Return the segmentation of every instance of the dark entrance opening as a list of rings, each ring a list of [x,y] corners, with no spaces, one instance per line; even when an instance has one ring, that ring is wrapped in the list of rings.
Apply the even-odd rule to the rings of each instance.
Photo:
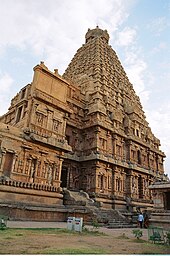
[[[12,168],[13,161],[14,155],[14,153],[6,152],[5,156],[5,160],[3,168],[3,174],[8,177],[10,177],[10,175]]]
[[[141,164],[141,153],[138,149],[137,154],[138,164]]]
[[[166,210],[170,210],[170,192],[166,192],[165,195],[165,208]]]
[[[68,183],[67,185],[68,179],[68,168],[67,167],[63,167],[61,173],[61,187],[64,188],[64,187],[67,188],[67,187]]]

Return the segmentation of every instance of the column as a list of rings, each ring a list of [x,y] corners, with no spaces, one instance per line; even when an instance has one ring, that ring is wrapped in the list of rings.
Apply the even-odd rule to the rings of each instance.
[[[24,153],[23,161],[24,161],[22,173],[25,173],[26,164],[27,154],[27,150],[25,148]]]
[[[149,169],[150,167],[150,152],[148,148],[147,153],[147,163]]]
[[[0,174],[3,173],[3,167],[5,160],[5,152],[6,154],[5,150],[3,153],[2,151],[1,157],[0,170]]]
[[[11,170],[11,174],[13,172],[15,172],[15,165],[17,157],[18,157],[16,153],[15,153],[13,158],[13,162]]]
[[[49,130],[53,130],[53,126],[52,115],[52,111],[48,110],[47,115],[47,129]]]
[[[113,150],[113,155],[115,158],[116,154],[116,147],[117,135],[113,134],[112,138],[113,138],[112,142],[113,140],[113,146],[112,144]]]
[[[63,159],[59,158],[58,172],[59,173],[58,175],[58,179],[61,183],[61,175],[62,165]]]

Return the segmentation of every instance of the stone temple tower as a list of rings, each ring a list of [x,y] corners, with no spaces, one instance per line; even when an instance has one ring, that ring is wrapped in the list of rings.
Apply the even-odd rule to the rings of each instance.
[[[22,88],[12,100],[7,113],[0,117],[0,186],[0,214],[2,209],[13,208],[13,216],[20,213],[22,218],[29,215],[31,219],[38,219],[47,216],[46,212],[48,211],[48,219],[61,219],[61,211],[63,220],[66,216],[65,201],[63,194],[65,190],[73,194],[83,190],[88,197],[92,197],[97,204],[107,209],[117,209],[122,211],[138,206],[146,208],[153,206],[152,194],[148,187],[156,180],[165,180],[163,165],[165,154],[159,149],[160,141],[153,134],[148,124],[138,96],[136,94],[116,53],[109,44],[109,35],[107,31],[100,29],[97,25],[96,29],[89,29],[85,36],[85,43],[79,48],[62,76],[58,74],[57,68],[52,73],[43,62],[34,67],[33,81]],[[42,211],[46,215],[41,215]]]
[[[139,98],[136,94],[115,52],[109,44],[109,35],[107,31],[100,29],[98,26],[94,29],[89,29],[85,36],[85,43],[77,52],[63,75],[64,78],[74,84],[78,85],[83,102],[83,110],[75,129],[70,116],[70,125],[68,122],[66,132],[69,137],[75,136],[70,132],[72,130],[76,131],[77,141],[77,147],[74,145],[74,155],[72,155],[72,160],[79,159],[78,176],[79,176],[78,189],[83,189],[91,195],[95,195],[97,201],[102,201],[106,207],[124,208],[128,200],[133,205],[150,205],[152,196],[147,186],[152,183],[155,179],[163,177],[163,162],[164,154],[159,150],[160,142],[153,134],[146,120]],[[74,108],[74,104],[70,102],[70,106]]]

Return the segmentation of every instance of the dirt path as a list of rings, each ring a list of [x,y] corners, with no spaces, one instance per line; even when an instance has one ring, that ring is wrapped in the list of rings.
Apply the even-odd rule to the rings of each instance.
[[[0,238],[0,254],[85,254],[153,254],[169,254],[170,250],[167,246],[151,244],[148,240],[147,234],[147,230],[143,229],[143,235],[141,240],[137,241],[132,232],[132,229],[108,229],[101,226],[98,230],[99,232],[103,232],[103,234],[94,235],[93,231],[87,234],[81,233],[56,232],[55,230],[43,231],[35,230],[27,229],[29,230],[21,229],[17,230],[1,231]],[[67,228],[67,222],[34,222],[8,221],[8,227],[13,228]],[[92,230],[92,226],[85,226],[88,230]]]
[[[49,222],[27,221],[8,221],[8,227],[19,228],[67,228],[67,223],[65,222]],[[132,232],[132,228],[113,229],[109,229],[104,227],[99,227],[98,231],[101,232],[106,233],[104,234],[115,236],[115,237],[120,236],[123,234],[124,234],[130,238],[133,238],[134,236]],[[142,229],[143,235],[143,239],[146,240],[148,239],[148,233],[147,229]],[[84,225],[90,230],[94,229],[93,228],[93,227],[89,225]]]

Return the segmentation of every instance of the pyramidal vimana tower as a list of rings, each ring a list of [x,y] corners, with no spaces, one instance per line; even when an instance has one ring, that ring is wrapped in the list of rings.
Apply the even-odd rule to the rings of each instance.
[[[22,217],[20,205],[26,205],[25,209],[32,211],[30,216],[41,216],[38,212],[46,207],[59,207],[61,210],[64,204],[63,195],[63,190],[78,192],[83,191],[103,208],[116,209],[124,211],[128,209],[129,203],[132,207],[152,207],[153,203],[151,191],[147,187],[156,180],[165,180],[163,164],[165,155],[159,148],[161,142],[154,135],[146,120],[139,98],[136,94],[115,52],[108,43],[109,35],[107,31],[101,29],[97,26],[94,30],[89,29],[85,36],[85,43],[78,50],[63,75],[59,75],[57,68],[52,73],[43,62],[34,67],[33,82],[27,85],[11,100],[11,104],[7,113],[0,117],[0,178],[1,182],[0,191],[1,197],[0,201],[1,211],[10,205],[14,215]]]

